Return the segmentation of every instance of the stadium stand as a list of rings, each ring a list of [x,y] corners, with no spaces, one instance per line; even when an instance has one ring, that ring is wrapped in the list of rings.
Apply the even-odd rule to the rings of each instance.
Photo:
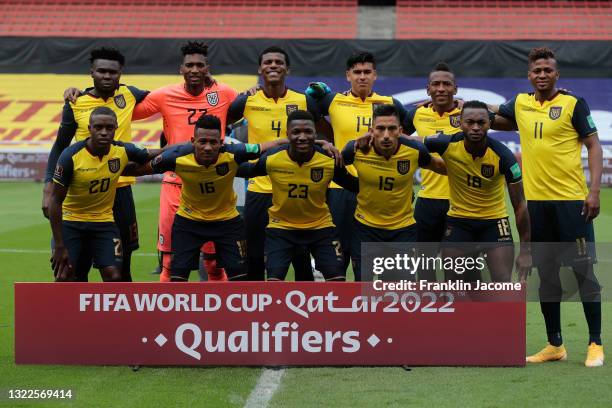
[[[436,0],[398,0],[396,10],[396,39],[400,39],[497,40],[612,40],[612,3],[608,1],[519,1],[497,0]]]
[[[0,36],[61,37],[73,37],[183,38],[194,37],[217,38],[315,38],[338,39],[357,38],[358,0],[311,0],[306,2],[298,0],[156,0],[41,0],[0,0],[2,11],[0,18]]]

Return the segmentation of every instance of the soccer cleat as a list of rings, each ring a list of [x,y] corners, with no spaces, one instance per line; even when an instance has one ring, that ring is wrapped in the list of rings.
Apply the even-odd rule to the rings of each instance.
[[[542,350],[535,354],[527,357],[525,362],[532,363],[540,363],[552,361],[565,361],[567,358],[567,353],[565,347],[562,345],[558,347],[551,345],[549,342]]]
[[[587,357],[585,361],[585,367],[596,367],[603,366],[604,362],[604,353],[602,345],[598,345],[593,342],[588,347],[587,353]]]

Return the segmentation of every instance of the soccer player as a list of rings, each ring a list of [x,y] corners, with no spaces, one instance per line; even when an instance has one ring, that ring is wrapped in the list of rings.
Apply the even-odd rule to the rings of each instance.
[[[345,281],[345,273],[341,249],[326,201],[326,193],[332,179],[353,190],[358,189],[356,180],[350,177],[344,168],[335,166],[334,159],[324,154],[322,149],[315,145],[316,132],[314,115],[306,111],[299,110],[289,113],[287,120],[287,135],[290,145],[275,149],[262,156],[256,163],[244,163],[240,174],[252,177],[268,175],[272,186],[272,205],[269,209],[269,223],[266,229],[265,249],[267,278],[271,281],[285,280],[289,265],[296,252],[302,252],[305,247],[312,253],[317,268],[327,281]]]
[[[378,95],[372,90],[377,77],[375,58],[370,52],[359,52],[350,56],[346,63],[346,79],[351,85],[351,90],[346,93],[328,93],[318,102],[322,116],[329,116],[333,130],[333,144],[341,149],[350,141],[366,133],[372,124],[372,109],[375,104],[392,104],[396,106],[400,115],[400,123],[404,123],[406,119],[406,111],[400,102],[391,97]],[[357,202],[354,194],[341,188],[336,184],[332,183],[328,199],[329,206],[334,223],[337,227],[345,258],[345,271],[349,263],[351,247],[353,218]],[[356,175],[355,169],[348,165],[347,169],[352,175]]]
[[[290,59],[286,51],[278,47],[268,47],[260,53],[258,71],[264,86],[252,95],[241,94],[232,104],[229,111],[229,122],[233,123],[242,118],[247,120],[248,143],[260,143],[278,139],[286,134],[287,117],[292,112],[298,110],[307,110],[313,114],[318,126],[326,121],[321,118],[315,101],[310,97],[287,88],[286,81],[290,66]],[[266,237],[265,229],[268,224],[268,210],[272,204],[272,186],[268,177],[258,177],[249,180],[245,203],[245,219],[247,231],[247,249],[249,260],[249,280],[264,280],[264,245]],[[296,253],[296,258],[293,263],[297,280],[313,280],[309,253]]]
[[[171,281],[187,281],[191,270],[197,269],[200,249],[204,242],[214,242],[220,263],[225,267],[229,280],[245,280],[247,276],[246,249],[246,235],[244,223],[236,209],[236,195],[233,189],[233,181],[240,163],[259,157],[261,152],[284,141],[278,140],[261,145],[253,144],[242,144],[224,145],[221,137],[222,131],[221,119],[211,115],[203,115],[196,121],[194,133],[190,144],[179,145],[163,153],[150,162],[133,170],[129,174],[140,175],[173,171],[182,179],[182,185],[179,208],[175,216],[172,231],[172,244]]]
[[[525,179],[525,189],[531,221],[531,228],[534,242],[570,242],[576,244],[567,251],[571,255],[564,260],[544,249],[534,253],[540,279],[541,310],[545,320],[548,343],[541,351],[527,358],[528,362],[535,363],[567,359],[567,353],[562,341],[560,317],[560,301],[563,294],[559,275],[561,263],[571,266],[579,284],[580,294],[589,332],[589,343],[585,365],[591,367],[603,365],[604,355],[601,337],[601,289],[593,270],[593,264],[596,260],[593,245],[594,240],[593,219],[599,214],[600,204],[599,194],[602,171],[602,150],[595,125],[586,102],[583,98],[560,91],[555,84],[560,76],[554,52],[547,48],[534,48],[528,56],[528,77],[534,89],[534,93],[521,93],[499,107],[499,114],[515,122],[519,131]],[[582,146],[586,147],[591,180],[590,190],[587,187],[581,161]]]
[[[530,241],[530,231],[529,216],[523,191],[521,170],[514,155],[505,145],[487,136],[490,123],[487,105],[478,101],[469,101],[464,103],[460,116],[461,132],[451,136],[442,134],[427,137],[424,142],[428,150],[439,154],[446,164],[450,191],[450,206],[447,216],[442,257],[464,257],[467,249],[458,247],[452,243],[496,243],[492,245],[482,245],[478,247],[486,252],[488,265],[493,281],[510,281],[514,256],[513,241],[505,203],[504,185],[507,185],[514,212],[521,243],[521,250],[517,259],[517,268],[522,281],[531,267],[531,254],[527,245]],[[447,272],[447,279],[452,279],[451,274]]]
[[[43,213],[48,217],[48,207],[51,194],[53,173],[59,156],[69,146],[73,137],[78,142],[85,140],[90,134],[88,126],[92,110],[98,107],[107,107],[115,113],[118,119],[118,129],[114,132],[116,140],[126,143],[131,141],[131,118],[135,106],[145,98],[148,92],[133,87],[120,84],[121,72],[126,59],[118,50],[110,48],[99,48],[91,51],[90,57],[91,67],[90,73],[93,80],[93,88],[88,88],[73,102],[65,102],[61,123],[48,160],[43,197]],[[131,253],[139,247],[137,221],[131,186],[135,179],[128,177],[121,177],[114,196],[113,215],[120,232],[123,251],[123,263],[121,269],[124,281],[131,281]],[[90,260],[83,256],[83,268],[75,264],[76,274],[86,273],[90,267]]]
[[[432,157],[421,142],[400,138],[402,131],[398,112],[395,106],[385,104],[374,107],[370,132],[372,136],[372,149],[368,149],[367,153],[355,148],[355,141],[349,142],[343,150],[343,158],[346,165],[353,164],[359,178],[359,190],[354,218],[353,237],[351,248],[351,256],[356,280],[361,281],[361,242],[413,242],[417,240],[417,228],[413,214],[412,202],[414,173],[418,167],[431,169],[445,174],[445,163],[438,157]]]
[[[123,143],[114,139],[118,124],[117,116],[113,110],[108,107],[102,106],[94,109],[90,116],[89,125],[90,137],[74,144],[63,151],[59,158],[54,172],[49,207],[49,216],[55,245],[52,257],[52,266],[57,281],[87,280],[88,267],[84,274],[75,275],[74,264],[91,263],[92,255],[95,266],[99,268],[104,281],[121,281],[122,250],[120,233],[114,221],[113,208],[116,193],[122,172],[129,161],[144,163],[152,157],[147,150],[138,148],[130,143]]]
[[[174,144],[189,141],[194,133],[194,125],[200,116],[206,114],[217,116],[221,122],[221,138],[224,139],[228,107],[237,95],[236,91],[227,85],[218,82],[210,75],[207,57],[208,47],[201,42],[189,42],[181,48],[183,57],[180,70],[185,82],[160,88],[151,92],[134,110],[133,119],[137,120],[149,117],[156,113],[161,113],[163,120],[163,132],[169,144]],[[169,171],[164,174],[160,197],[159,235],[158,250],[162,252],[162,262],[163,266],[159,281],[170,281],[171,234],[174,215],[178,209],[182,182],[175,172]],[[225,275],[222,269],[217,268],[214,259],[214,245],[208,243],[202,247],[210,280],[223,280]]]

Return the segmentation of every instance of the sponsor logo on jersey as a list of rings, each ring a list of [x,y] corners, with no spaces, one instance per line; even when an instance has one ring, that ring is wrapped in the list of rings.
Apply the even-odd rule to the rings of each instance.
[[[217,165],[215,168],[218,175],[222,176],[226,175],[229,171],[229,167],[228,163],[224,163]]]
[[[113,98],[115,104],[118,108],[122,109],[126,107],[126,101],[123,95],[118,95]]]
[[[551,108],[550,106],[549,115],[550,119],[555,120],[559,118],[561,116],[562,108],[561,106],[552,106]]]
[[[108,165],[109,171],[113,173],[117,173],[119,171],[121,162],[119,158],[113,158],[108,161]]]
[[[312,168],[311,171],[311,180],[314,182],[318,182],[322,180],[323,178],[324,173],[324,169],[322,168]]]
[[[492,177],[494,173],[494,169],[495,169],[493,165],[486,164],[482,164],[481,167],[481,174],[483,177],[490,178]]]
[[[449,116],[449,121],[451,126],[455,128],[459,128],[460,126],[460,114],[457,114]]]
[[[213,91],[206,94],[206,98],[208,102],[211,106],[215,106],[218,104],[219,100],[218,94],[217,91]]]
[[[288,115],[292,113],[293,112],[298,110],[298,105],[296,104],[289,104],[287,105],[286,106],[286,114]]]
[[[408,160],[401,160],[397,162],[397,170],[399,174],[404,175],[408,173],[410,169],[410,161]]]

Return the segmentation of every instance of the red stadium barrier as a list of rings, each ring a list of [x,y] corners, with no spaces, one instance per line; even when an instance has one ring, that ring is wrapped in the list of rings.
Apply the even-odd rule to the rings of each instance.
[[[239,283],[177,283],[92,284],[15,283],[15,360],[17,364],[211,365],[464,365],[521,366],[525,364],[525,296],[522,287],[504,291],[415,289],[393,292],[367,290],[358,283]]]
[[[429,0],[398,0],[396,11],[396,39],[505,40],[612,40],[612,4],[608,1],[519,1],[497,0],[441,0],[433,2]]]
[[[35,36],[84,37],[173,38],[323,38],[332,39],[355,38],[357,34],[357,0],[312,0],[307,2],[296,0],[274,1],[270,0],[230,1],[209,0],[199,1],[180,0],[160,1],[119,0],[115,1],[99,0],[90,1],[68,0],[45,0],[41,1],[1,0],[2,14],[0,18],[0,36]]]

